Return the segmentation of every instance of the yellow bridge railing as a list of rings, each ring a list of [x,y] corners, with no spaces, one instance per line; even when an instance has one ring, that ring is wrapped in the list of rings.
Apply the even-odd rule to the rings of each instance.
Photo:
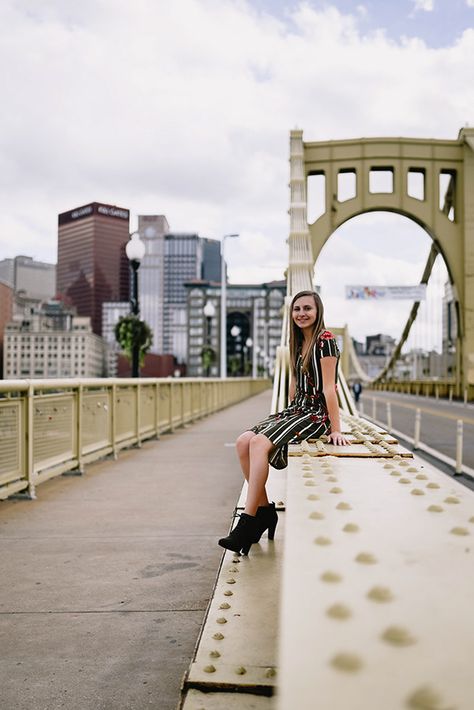
[[[221,379],[161,379],[148,379],[7,380],[0,383],[0,500],[22,491],[34,499],[37,484],[67,471],[81,473],[85,464],[108,455],[116,456],[120,449],[141,443],[145,439],[152,438],[224,408],[262,391],[270,386],[269,380],[244,378]]]

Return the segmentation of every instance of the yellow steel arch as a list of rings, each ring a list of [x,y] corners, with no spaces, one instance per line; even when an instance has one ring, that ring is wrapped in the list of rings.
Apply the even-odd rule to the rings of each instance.
[[[302,130],[293,130],[290,135],[291,194],[290,213],[290,277],[293,265],[295,276],[303,265],[300,258],[303,253],[306,270],[311,255],[313,267],[324,245],[334,231],[351,218],[370,211],[391,211],[410,218],[427,231],[445,260],[458,303],[459,324],[460,384],[464,389],[474,381],[474,128],[463,128],[456,140],[443,140],[400,138],[372,138],[319,142],[304,142]],[[309,175],[325,175],[325,212],[310,226],[306,220],[307,199],[306,184]],[[393,177],[391,192],[370,192],[371,173],[382,170],[390,172]],[[340,199],[338,192],[338,175],[347,172],[354,173],[356,187],[355,196],[346,200]],[[423,192],[421,199],[408,194],[409,176],[412,171],[423,177]],[[449,181],[446,193],[442,195],[440,176],[447,176]]]

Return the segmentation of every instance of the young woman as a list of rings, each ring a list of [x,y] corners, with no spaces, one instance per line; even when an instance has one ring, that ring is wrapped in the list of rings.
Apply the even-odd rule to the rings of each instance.
[[[349,443],[342,434],[341,430],[336,388],[339,352],[334,336],[325,329],[323,304],[318,294],[311,291],[302,291],[294,296],[290,308],[290,364],[292,373],[289,394],[291,404],[283,411],[270,416],[239,436],[236,445],[243,474],[248,482],[248,491],[245,510],[241,515],[237,525],[228,536],[219,540],[219,546],[247,555],[252,544],[259,541],[266,529],[269,539],[273,539],[278,518],[274,504],[268,501],[265,486],[268,475],[269,464],[276,468],[287,467],[288,442],[294,443],[328,434],[331,444],[344,445]]]

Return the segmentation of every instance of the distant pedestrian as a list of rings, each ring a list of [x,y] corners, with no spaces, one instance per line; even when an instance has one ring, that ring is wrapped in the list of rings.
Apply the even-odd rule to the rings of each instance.
[[[356,381],[353,385],[352,389],[354,394],[355,402],[358,403],[359,401],[360,396],[362,392],[362,385],[360,381]]]
[[[278,519],[274,504],[268,501],[265,485],[268,477],[269,464],[278,469],[285,468],[287,464],[288,444],[328,435],[331,444],[344,445],[350,443],[342,434],[336,388],[339,351],[334,335],[325,329],[323,304],[318,294],[312,291],[302,291],[293,298],[290,308],[290,364],[292,375],[289,394],[290,404],[286,409],[265,419],[238,437],[236,446],[243,474],[248,482],[248,490],[245,511],[241,515],[238,523],[228,536],[219,540],[220,545],[237,553],[247,554],[252,544],[259,541],[263,533],[267,530],[269,539],[273,539]]]

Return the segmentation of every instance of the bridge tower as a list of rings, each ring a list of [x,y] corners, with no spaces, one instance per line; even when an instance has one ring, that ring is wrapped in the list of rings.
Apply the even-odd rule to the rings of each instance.
[[[458,338],[456,348],[458,354],[457,383],[458,395],[474,383],[474,128],[462,128],[456,140],[397,138],[368,138],[304,143],[302,130],[292,130],[290,136],[290,264],[288,284],[290,294],[297,292],[300,283],[308,284],[308,270],[312,271],[323,246],[336,229],[353,217],[371,211],[391,211],[410,218],[426,231],[445,260],[455,296],[458,321]],[[323,176],[325,185],[325,211],[313,224],[307,224],[307,179],[314,175]],[[353,174],[355,187],[354,194],[345,200],[338,188],[340,175]],[[389,174],[391,187],[385,192],[370,191],[374,174],[382,172]],[[420,188],[416,196],[409,190],[410,180],[416,174]]]

